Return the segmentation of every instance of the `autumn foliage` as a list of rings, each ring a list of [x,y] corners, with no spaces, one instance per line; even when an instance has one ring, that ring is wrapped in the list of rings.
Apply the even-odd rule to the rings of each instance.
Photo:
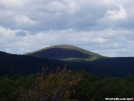
[[[45,75],[45,73],[47,70],[47,68],[42,68],[42,72],[41,73],[37,73],[35,82],[33,83],[32,87],[31,87],[28,89],[23,90],[19,92],[21,96],[21,101],[70,101],[70,95],[76,92],[75,91],[73,88],[75,84],[76,85],[82,78],[82,77],[81,73],[72,73],[71,71],[67,70],[66,66],[64,66],[64,67],[61,71],[60,68],[57,68],[56,72],[52,73],[50,73],[47,75]],[[72,101],[76,101],[74,98]]]

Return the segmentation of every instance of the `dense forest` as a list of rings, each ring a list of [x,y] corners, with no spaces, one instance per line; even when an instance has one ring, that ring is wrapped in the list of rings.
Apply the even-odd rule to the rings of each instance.
[[[50,71],[55,69],[57,67],[62,67],[67,64],[67,68],[68,68],[73,71],[77,71],[84,70],[90,74],[95,75],[102,77],[125,77],[130,74],[134,75],[134,68],[133,70],[134,64],[133,66],[134,61],[134,57],[127,57],[109,58],[103,58],[92,61],[67,61],[55,60],[42,58],[30,56],[20,55],[10,54],[2,52],[0,52],[0,75],[21,75],[23,76],[30,75],[34,74],[41,69],[42,65],[43,67],[48,66]]]
[[[67,69],[65,65],[63,69],[57,68],[57,70],[50,73],[47,73],[48,67],[42,68],[42,72],[39,72],[35,74],[37,75],[18,76],[20,75],[9,76],[3,75],[5,76],[0,76],[0,101],[106,101],[106,98],[118,98],[122,99],[127,98],[132,101],[134,101],[134,76],[130,75],[127,75],[129,76],[123,78],[113,77],[102,78],[98,76],[92,75],[89,74],[84,71],[81,71],[73,72]]]
[[[60,49],[60,53],[57,55],[57,49],[51,49],[54,51],[48,51],[44,50],[42,51],[40,56],[45,52],[49,53],[53,53],[53,55],[49,54],[48,58],[43,57],[38,57],[27,55],[21,55],[11,54],[3,52],[0,52],[0,101],[96,101],[117,100],[121,100],[127,101],[129,100],[134,101],[134,68],[133,70],[134,64],[134,57],[115,57],[113,58],[100,56],[100,55],[80,49],[76,47],[68,46],[61,47],[65,49]],[[69,50],[68,47],[72,47]],[[65,54],[59,54],[63,52]],[[58,68],[62,66],[64,68]],[[53,56],[56,57],[57,58],[53,58]],[[67,55],[67,51],[69,55]]]

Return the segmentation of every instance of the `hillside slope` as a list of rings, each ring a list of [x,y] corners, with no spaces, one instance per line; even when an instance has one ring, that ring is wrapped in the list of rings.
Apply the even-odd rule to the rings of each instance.
[[[96,75],[102,77],[124,77],[130,74],[134,75],[134,57],[127,57],[109,58],[99,58],[93,61],[78,61],[80,62],[72,61],[65,61],[55,60],[43,58],[33,56],[25,55],[19,55],[11,54],[3,52],[0,52],[0,75],[16,75],[14,74],[21,75],[28,75],[38,73],[36,72],[41,71],[41,67],[45,67],[48,66],[49,70],[48,72],[50,72],[58,67],[62,68],[65,64],[66,65],[68,66],[66,67],[72,71],[79,71],[83,70],[89,73],[89,74]]]
[[[83,60],[88,61],[95,60],[101,58],[102,58],[104,57],[96,53],[91,52],[75,46],[69,45],[57,45],[53,46],[45,48],[32,52],[30,52],[23,55],[28,55],[38,57],[51,59],[62,60],[71,61],[69,60],[77,61],[81,61]]]
[[[0,52],[0,75],[13,75],[17,74],[18,75],[28,75],[38,73],[36,72],[41,71],[42,67],[44,67],[48,66],[50,71],[57,68],[58,67],[63,67],[66,63],[62,61],[54,60],[47,59],[41,58],[30,56],[19,55],[11,54],[3,52]]]

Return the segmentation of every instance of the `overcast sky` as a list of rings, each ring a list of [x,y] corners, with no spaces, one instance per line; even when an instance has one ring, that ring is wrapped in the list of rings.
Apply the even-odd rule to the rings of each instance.
[[[105,56],[116,57],[125,57],[134,56],[134,0],[0,0],[0,51],[4,51],[10,53],[17,54],[21,54],[47,47],[53,45],[63,44],[67,44],[77,46],[90,51],[98,53]]]

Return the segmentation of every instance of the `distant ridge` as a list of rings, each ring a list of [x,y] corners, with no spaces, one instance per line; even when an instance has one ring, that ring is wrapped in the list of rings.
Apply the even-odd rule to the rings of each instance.
[[[2,52],[0,50],[0,75],[27,75],[34,74],[41,70],[41,67],[46,67],[46,65],[49,69],[49,73],[50,72],[58,67],[62,68],[63,66],[67,65],[67,68],[72,71],[79,71],[83,70],[89,73],[89,74],[96,75],[103,77],[124,77],[130,74],[134,75],[134,57],[124,57],[108,58],[104,58],[101,56],[103,58],[99,58],[93,61],[83,61],[75,62],[79,60],[68,61],[64,61],[48,59],[33,56],[25,55],[18,55]],[[87,54],[85,55],[81,54],[77,55],[78,54],[73,55],[71,54],[69,57],[72,55],[72,56],[74,56],[76,55],[78,59],[88,59],[83,57],[89,56]],[[61,54],[57,56],[62,56],[62,50],[59,54]],[[95,55],[92,56],[91,54],[90,58],[91,58]],[[67,52],[66,54],[66,55],[68,56]],[[60,58],[62,57],[58,57],[56,58]],[[71,53],[73,52],[71,51],[70,51]],[[68,50],[67,48],[66,50]],[[66,52],[65,50],[64,52]],[[52,49],[53,51],[53,48]]]
[[[29,55],[37,57],[52,59],[60,60],[71,61],[90,61],[95,60],[101,58],[102,58],[104,57],[96,53],[91,52],[75,46],[69,45],[55,45],[53,46],[48,47],[32,52],[30,52],[23,55]]]

